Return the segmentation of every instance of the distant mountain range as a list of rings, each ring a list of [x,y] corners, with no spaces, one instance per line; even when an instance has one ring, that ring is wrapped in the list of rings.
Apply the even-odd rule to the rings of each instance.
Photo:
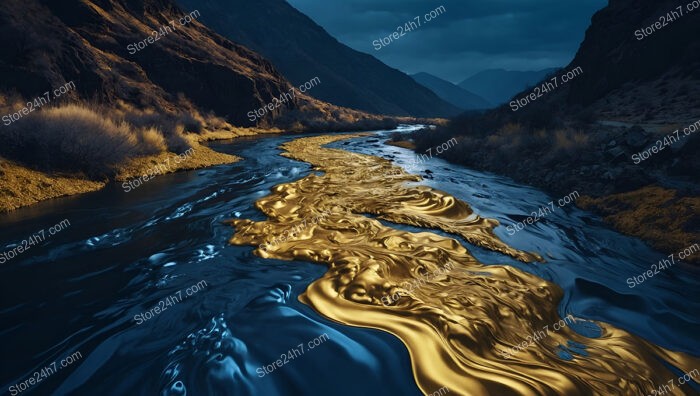
[[[450,82],[425,72],[414,74],[410,76],[420,84],[430,89],[442,99],[463,110],[480,110],[495,107],[483,98]]]
[[[495,105],[499,105],[508,102],[513,96],[531,86],[541,81],[549,74],[553,73],[558,68],[551,68],[537,71],[509,71],[501,69],[493,69],[480,72],[462,81],[458,86],[466,90],[484,98]]]
[[[378,114],[395,115],[408,115],[422,117],[444,117],[458,114],[461,110],[439,98],[436,94],[416,82],[403,72],[392,68],[370,55],[356,51],[339,42],[312,20],[291,6],[284,0],[242,0],[238,1],[222,0],[178,0],[182,6],[190,10],[199,10],[202,15],[201,20],[220,34],[265,56],[295,85],[302,84],[317,76],[323,82],[308,93],[314,97],[335,104]]]

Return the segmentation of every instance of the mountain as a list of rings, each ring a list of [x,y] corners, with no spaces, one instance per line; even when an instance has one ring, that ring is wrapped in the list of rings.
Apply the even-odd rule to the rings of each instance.
[[[265,105],[272,97],[278,96],[290,88],[288,82],[262,57],[217,35],[195,20],[185,27],[170,28],[169,22],[185,16],[174,4],[166,0],[128,1],[124,0],[92,1],[71,0],[60,2],[33,0],[26,1],[8,0],[0,12],[1,30],[0,37],[1,45],[8,50],[0,53],[0,72],[5,77],[0,82],[0,89],[16,89],[25,97],[33,97],[66,81],[76,81],[76,95],[84,99],[96,98],[101,102],[112,103],[123,102],[170,112],[176,108],[177,94],[182,93],[195,104],[229,118],[233,123],[248,124],[246,112]],[[172,29],[134,53],[127,48],[151,37],[165,26]]]
[[[480,72],[462,81],[458,86],[466,90],[482,97],[494,104],[499,105],[508,101],[516,94],[542,80],[549,74],[557,70],[556,67],[537,71],[509,71],[501,69],[493,69]]]
[[[154,173],[153,165],[170,161],[170,155],[187,153],[187,161],[159,169],[158,173],[236,162],[238,157],[213,151],[202,143],[211,139],[231,138],[270,131],[326,131],[391,128],[397,120],[332,105],[306,95],[297,90],[262,56],[217,34],[199,22],[200,12],[185,13],[171,0],[5,0],[0,10],[0,110],[2,122],[0,132],[0,211],[9,210],[47,199],[102,189],[109,181],[123,181]]]
[[[324,119],[332,119],[333,107],[297,92],[295,97],[268,111],[262,117],[251,119],[250,112],[261,108],[292,89],[292,85],[262,56],[215,33],[199,21],[199,13],[184,14],[172,0],[68,0],[60,2],[45,0],[7,0],[0,10],[0,76],[0,93],[14,92],[27,99],[40,96],[44,92],[74,80],[76,87],[70,94],[75,100],[153,110],[160,113],[175,113],[187,102],[206,112],[212,112],[238,126],[252,126],[303,113]],[[352,119],[363,118],[358,114],[353,114]]]
[[[577,190],[582,195],[577,205],[597,212],[618,230],[641,238],[668,254],[676,253],[700,239],[700,134],[693,132],[700,129],[700,41],[694,39],[700,32],[700,12],[690,12],[681,4],[683,15],[669,16],[670,11],[678,12],[676,1],[638,0],[610,0],[608,5],[596,13],[572,62],[552,75],[560,82],[555,88],[535,94],[532,87],[517,93],[519,106],[504,105],[480,115],[465,115],[452,119],[448,125],[429,134],[416,134],[413,139],[418,152],[453,138],[459,143],[454,148],[443,154],[444,158],[473,168],[506,175],[518,181],[543,188],[557,197]],[[573,78],[564,83],[563,74]],[[661,16],[668,22],[664,25],[658,20]]]
[[[487,109],[493,107],[490,103],[483,98],[464,89],[452,83],[425,72],[414,74],[410,76],[420,84],[428,88],[438,95],[442,99],[463,110],[474,110]]]
[[[638,122],[696,121],[700,116],[700,42],[697,38],[700,31],[700,11],[689,12],[686,5],[682,5],[683,14],[676,17],[670,14],[671,10],[678,13],[678,1],[647,1],[612,0],[608,7],[593,16],[592,23],[578,52],[568,68],[581,67],[584,73],[567,86],[565,102],[570,106],[585,106],[606,118]],[[642,33],[643,28],[652,26],[653,33],[647,36]],[[658,29],[654,25],[662,17],[668,21]],[[630,13],[624,18],[618,17]]]
[[[219,33],[265,56],[295,85],[300,85],[317,76],[323,82],[308,93],[314,97],[338,105],[379,114],[416,116],[421,117],[443,117],[459,113],[459,109],[441,99],[430,90],[417,83],[407,75],[384,64],[372,56],[352,49],[339,42],[313,21],[283,0],[241,0],[237,1],[223,0],[178,0],[185,8],[200,11],[204,22]]]

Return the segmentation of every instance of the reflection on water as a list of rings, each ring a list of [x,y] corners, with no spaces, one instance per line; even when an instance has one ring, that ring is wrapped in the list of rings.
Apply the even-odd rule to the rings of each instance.
[[[449,334],[452,353],[443,360],[473,358],[456,369],[474,366],[472,379],[491,371],[494,381],[542,386],[523,373],[513,381],[515,362],[501,360],[499,351],[549,325],[550,337],[513,355],[515,359],[550,363],[548,386],[557,388],[579,372],[570,366],[600,363],[598,381],[637,381],[639,369],[608,378],[613,370],[654,349],[632,336],[615,345],[625,332],[602,333],[602,339],[614,343],[604,346],[590,342],[599,329],[623,329],[665,348],[700,356],[700,276],[680,264],[633,290],[624,281],[664,257],[638,241],[612,232],[590,214],[568,207],[510,237],[504,227],[552,199],[541,192],[500,177],[449,165],[436,158],[418,165],[423,181],[396,168],[392,176],[420,189],[419,195],[382,176],[388,163],[336,152],[355,173],[364,172],[375,187],[351,186],[324,168],[298,187],[319,189],[313,192],[302,190],[277,206],[258,209],[255,202],[273,194],[288,194],[286,184],[308,177],[310,164],[279,155],[279,146],[300,136],[274,136],[212,144],[213,149],[245,158],[239,163],[161,176],[127,195],[117,184],[99,192],[54,200],[0,215],[0,250],[25,237],[68,218],[72,226],[0,267],[0,340],[3,352],[0,384],[7,389],[49,364],[79,350],[84,357],[22,394],[89,395],[303,395],[422,394],[411,372],[417,372],[404,342],[387,331],[371,330],[381,318],[389,318],[384,327],[416,326],[416,334]],[[271,223],[275,233],[250,238],[282,240],[287,229],[274,221],[290,222],[288,243],[293,244],[314,229],[312,216],[302,228],[285,206],[312,212],[316,198],[330,204],[333,231],[301,253],[303,261],[290,261],[285,241],[259,257],[249,245],[230,245],[231,227],[224,220],[241,219]],[[392,131],[336,142],[330,146],[382,157],[400,164],[412,163],[410,151],[383,145],[378,139]],[[275,361],[292,347],[325,334],[329,336],[324,344],[261,379],[255,369]],[[204,280],[208,287],[139,325],[134,318],[167,298]],[[599,354],[619,352],[628,341],[635,343],[621,363],[610,363]],[[571,315],[580,321],[556,332],[552,321]],[[376,290],[378,271],[387,271],[386,285]],[[506,333],[505,326],[521,326],[523,334]],[[483,317],[505,317],[502,324],[476,318]],[[333,158],[303,158],[316,165]],[[556,347],[556,357],[549,349],[558,339],[566,349]],[[396,189],[396,197],[381,198],[387,189]],[[521,324],[535,312],[546,316]],[[349,327],[352,320],[374,322]],[[408,262],[402,269],[388,259]],[[331,270],[313,261],[336,264]],[[492,218],[503,224],[491,231]],[[358,187],[353,203],[346,197]],[[542,360],[530,355],[545,350]],[[434,196],[426,186],[444,192]],[[487,352],[495,355],[485,366]],[[595,356],[589,364],[583,353]],[[466,324],[464,314],[476,319]],[[312,199],[308,205],[296,196]],[[332,225],[321,220],[324,231]],[[354,316],[340,321],[336,315]],[[572,336],[573,330],[589,337]],[[419,342],[435,342],[435,336]],[[566,368],[568,375],[555,375]]]
[[[300,299],[326,317],[344,324],[385,330],[399,337],[409,349],[415,378],[423,392],[430,394],[444,386],[454,394],[500,395],[507,394],[640,394],[677,377],[667,364],[687,372],[700,366],[700,360],[685,354],[664,349],[608,324],[583,320],[563,321],[556,309],[563,296],[561,287],[511,266],[482,264],[455,239],[429,232],[410,232],[394,228],[366,215],[370,214],[389,222],[438,229],[461,237],[471,244],[508,255],[525,262],[542,261],[538,255],[517,250],[502,242],[492,231],[499,222],[479,217],[467,204],[446,193],[426,187],[406,184],[421,178],[398,171],[391,162],[380,158],[322,146],[329,143],[359,135],[304,137],[283,145],[286,156],[311,163],[319,171],[299,180],[276,186],[269,195],[257,201],[256,206],[270,218],[264,221],[232,220],[237,232],[230,241],[235,244],[264,245],[255,250],[261,257],[326,263],[329,268],[324,276],[310,285]],[[323,210],[331,213],[282,242],[271,245],[267,239],[288,229],[306,218],[317,218]],[[405,283],[417,281],[421,285],[407,290]],[[506,354],[515,345],[524,345],[517,353]],[[386,304],[386,295],[400,296]]]

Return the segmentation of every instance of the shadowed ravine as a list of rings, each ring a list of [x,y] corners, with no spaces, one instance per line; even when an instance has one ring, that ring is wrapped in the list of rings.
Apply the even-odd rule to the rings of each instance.
[[[429,394],[445,386],[454,395],[645,394],[679,376],[667,368],[665,362],[685,372],[700,367],[700,360],[681,353],[669,351],[608,324],[587,322],[590,327],[600,326],[601,334],[597,339],[583,336],[566,326],[507,358],[501,354],[524,341],[535,332],[560,321],[556,307],[564,294],[559,286],[510,266],[486,265],[479,262],[456,240],[429,232],[413,233],[389,227],[386,222],[438,229],[460,236],[475,245],[511,256],[526,262],[543,261],[538,254],[520,251],[508,246],[492,232],[498,221],[479,217],[464,203],[446,193],[408,183],[421,181],[420,177],[406,173],[385,159],[321,146],[358,135],[336,135],[304,138],[283,144],[284,156],[311,163],[318,172],[297,181],[276,186],[270,195],[257,201],[257,206],[268,217],[269,221],[232,220],[237,230],[230,243],[241,245],[267,245],[265,249],[257,248],[254,253],[264,258],[310,261],[329,264],[328,273],[310,285],[300,300],[328,318],[347,325],[380,329],[392,333],[402,340],[410,352],[415,379],[422,391]],[[430,279],[409,291],[400,285],[426,276]],[[395,302],[385,298],[397,293],[401,296]],[[561,350],[571,354],[571,359],[561,358]],[[278,238],[286,233],[292,236],[284,242]],[[693,392],[688,388],[676,390]]]

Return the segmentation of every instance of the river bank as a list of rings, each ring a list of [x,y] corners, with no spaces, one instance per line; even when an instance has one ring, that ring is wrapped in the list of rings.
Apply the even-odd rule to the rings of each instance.
[[[602,216],[609,225],[618,231],[641,239],[662,252],[671,254],[700,241],[700,188],[697,183],[697,172],[700,167],[697,155],[699,139],[692,133],[644,161],[635,161],[635,154],[649,147],[656,149],[656,145],[675,130],[683,137],[697,121],[680,120],[664,127],[600,122],[592,125],[586,133],[570,130],[539,131],[531,135],[522,125],[508,124],[488,136],[456,135],[451,130],[439,129],[433,133],[417,132],[412,134],[408,143],[416,145],[415,151],[419,153],[454,136],[459,143],[439,156],[445,160],[472,168],[510,177],[516,181],[542,189],[555,196],[562,196],[577,190],[582,197],[575,202],[577,206]],[[700,265],[700,255],[696,254],[687,260]],[[388,144],[407,147],[406,143],[393,142]],[[394,138],[405,142],[409,138],[404,136]]]
[[[114,182],[99,192],[49,202],[0,216],[0,247],[9,252],[43,229],[48,238],[0,269],[6,282],[3,312],[10,326],[4,335],[8,356],[18,357],[0,379],[6,386],[24,382],[37,368],[80,351],[86,364],[73,364],[31,390],[59,394],[205,394],[214,387],[233,394],[284,394],[291,384],[311,395],[430,394],[437,388],[423,381],[432,377],[455,394],[465,392],[464,372],[474,372],[472,383],[489,385],[480,372],[460,364],[437,370],[432,357],[442,350],[440,364],[458,361],[499,368],[517,383],[535,383],[547,371],[566,379],[626,372],[625,394],[651,388],[646,361],[659,361],[653,377],[660,376],[671,366],[684,370],[685,364],[666,354],[648,354],[649,344],[698,357],[698,278],[689,266],[675,265],[632,289],[626,283],[665,257],[637,240],[610,230],[588,212],[568,207],[510,237],[504,227],[521,220],[534,203],[548,201],[546,193],[498,176],[438,161],[418,163],[415,168],[432,171],[423,178],[405,172],[413,157],[410,151],[380,144],[393,130],[327,144],[329,137],[284,134],[213,142],[210,149],[242,158],[239,162],[196,171],[164,175],[128,195]],[[437,229],[467,230],[467,239],[489,241],[495,238],[480,231],[497,219],[496,236],[514,250],[538,252],[547,262],[523,262],[488,248],[477,248],[458,234]],[[306,343],[328,333],[325,344],[262,379],[255,370],[301,342]],[[251,244],[231,245],[231,219],[271,225],[269,231],[251,228]],[[548,325],[550,335],[518,352],[519,366],[501,355]],[[181,290],[184,300],[140,325],[140,316]],[[272,242],[268,254],[274,258],[308,255],[311,259],[270,260],[252,252],[262,238]],[[211,360],[218,352],[233,370],[221,377],[222,367]],[[646,358],[620,364],[614,355],[625,352]],[[329,374],[324,381],[303,381],[324,367]],[[70,228],[50,237],[51,227],[69,219]],[[570,314],[577,320],[556,331],[551,327]],[[206,283],[206,289],[185,299],[188,288]],[[592,393],[601,381],[589,380],[580,391]],[[467,345],[445,341],[456,338],[478,340]],[[465,203],[480,215],[480,221],[463,210]],[[561,356],[587,362],[580,368]],[[124,382],[123,367],[130,367],[131,379]],[[386,307],[381,298],[399,296]],[[409,188],[398,185],[399,180],[411,180]],[[417,353],[409,354],[404,338]],[[399,327],[401,339],[389,332]],[[293,158],[281,155],[286,146]],[[327,207],[333,213],[317,217]],[[426,391],[417,385],[416,371]],[[341,324],[363,321],[358,327]],[[451,381],[455,372],[463,382]]]
[[[133,187],[129,187],[129,180],[136,180],[142,183],[158,175],[236,162],[242,158],[236,156],[217,152],[207,147],[205,143],[210,141],[231,139],[269,134],[278,134],[283,132],[279,129],[235,128],[233,130],[206,132],[199,134],[189,134],[187,138],[191,147],[184,157],[175,152],[163,152],[153,155],[134,158],[119,166],[116,175],[112,178],[100,180],[93,180],[82,174],[49,173],[31,169],[16,162],[0,158],[0,213],[7,212],[51,199],[97,191],[114,182],[125,184],[125,191],[130,191]]]
[[[238,162],[242,159],[234,155],[220,153],[207,147],[206,142],[284,133],[288,132],[278,128],[235,127],[227,124],[225,130],[203,131],[199,133],[192,133],[185,135],[190,148],[182,153],[167,151],[152,155],[137,157],[117,166],[116,174],[112,177],[95,180],[84,174],[77,173],[45,172],[33,169],[14,161],[8,160],[0,156],[0,213],[4,213],[51,199],[97,191],[114,182],[121,184],[126,192],[158,175]],[[438,119],[417,119],[406,117],[397,117],[390,122],[394,128],[400,122],[442,122]],[[373,130],[388,126],[384,120],[375,122],[355,125],[357,130]],[[338,133],[352,128],[346,124],[337,124]],[[293,131],[287,133],[301,133],[304,131]],[[177,161],[185,153],[185,159]]]

